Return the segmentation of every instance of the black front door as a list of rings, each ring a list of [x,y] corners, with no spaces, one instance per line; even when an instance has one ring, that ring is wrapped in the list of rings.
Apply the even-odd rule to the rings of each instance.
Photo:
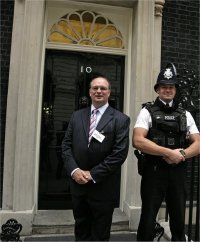
[[[73,111],[90,105],[89,90],[89,84],[91,80],[91,76],[95,73],[100,73],[108,77],[111,83],[111,95],[109,101],[110,105],[123,112],[124,75],[124,56],[91,53],[54,50],[47,50],[46,53],[44,79],[42,112],[41,135],[40,167],[39,170],[39,194],[38,209],[72,209],[70,189],[68,180],[61,156],[61,143],[70,118]],[[116,200],[116,207],[119,203],[119,196]],[[120,189],[120,181],[119,183],[119,191]]]

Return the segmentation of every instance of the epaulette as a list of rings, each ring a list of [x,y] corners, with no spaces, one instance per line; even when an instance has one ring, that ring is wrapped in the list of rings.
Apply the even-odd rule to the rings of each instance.
[[[185,114],[186,113],[186,109],[183,107],[181,103],[179,103],[178,106],[179,107],[175,110],[180,113],[184,113]]]
[[[148,110],[150,114],[154,113],[154,112],[159,110],[160,108],[159,107],[154,105],[156,103],[153,101],[151,102],[147,102],[143,104],[142,103],[142,107],[144,107]]]
[[[154,103],[154,101],[150,102],[147,102],[142,104],[142,108],[147,107],[151,107]]]

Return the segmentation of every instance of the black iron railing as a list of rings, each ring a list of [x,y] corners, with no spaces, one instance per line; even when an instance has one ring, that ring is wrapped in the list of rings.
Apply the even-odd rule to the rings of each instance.
[[[196,157],[191,160],[191,169],[190,192],[189,198],[188,217],[188,223],[186,220],[186,232],[188,237],[188,241],[199,241],[199,178],[200,180],[199,173],[200,166],[199,163],[199,157]]]
[[[1,226],[0,240],[3,242],[16,241],[21,241],[20,238],[20,233],[22,229],[22,225],[15,219],[11,218],[13,219],[9,219],[6,223]]]

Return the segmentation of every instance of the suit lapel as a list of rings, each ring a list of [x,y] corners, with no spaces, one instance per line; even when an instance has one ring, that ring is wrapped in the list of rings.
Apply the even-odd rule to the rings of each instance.
[[[113,107],[112,109],[109,105],[107,109],[106,109],[99,122],[96,129],[99,131],[101,131],[109,121],[113,118],[114,112]]]
[[[89,107],[87,108],[84,110],[83,110],[82,115],[82,119],[83,127],[87,138],[89,134],[89,127],[90,119],[90,115],[91,107]]]
[[[99,122],[96,129],[99,131],[101,131],[105,126],[113,117],[114,113],[114,109],[109,106],[108,107],[107,109],[106,109]],[[89,108],[84,109],[81,116],[82,120],[82,122],[86,137],[88,138],[89,132],[90,115],[91,107],[87,107]]]

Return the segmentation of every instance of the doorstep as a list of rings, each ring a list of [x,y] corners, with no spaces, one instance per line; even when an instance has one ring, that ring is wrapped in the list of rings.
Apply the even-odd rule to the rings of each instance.
[[[35,216],[33,223],[32,233],[33,235],[40,234],[73,234],[74,226],[74,220],[72,210],[38,210],[37,214]],[[113,216],[113,220],[111,230],[112,232],[123,231],[129,231],[129,222],[127,217],[119,208],[115,208]]]

